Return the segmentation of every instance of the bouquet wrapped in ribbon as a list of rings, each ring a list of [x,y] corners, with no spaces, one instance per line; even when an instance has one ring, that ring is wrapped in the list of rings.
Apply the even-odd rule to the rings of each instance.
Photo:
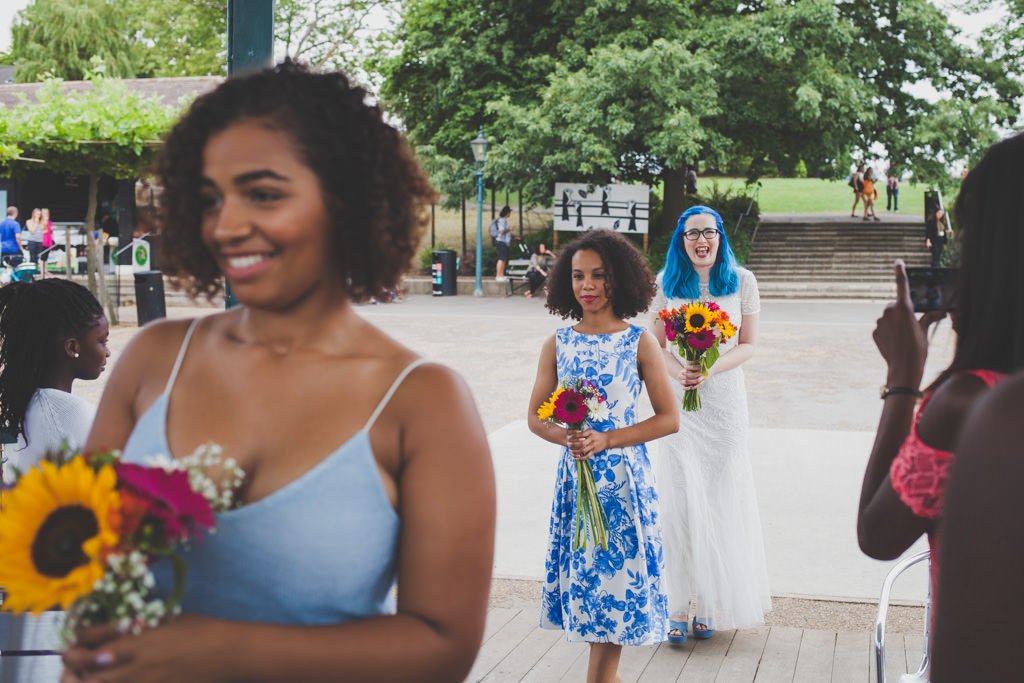
[[[166,616],[178,613],[185,580],[185,566],[177,552],[180,546],[215,530],[215,513],[232,508],[244,474],[232,459],[223,459],[218,446],[208,445],[179,460],[163,459],[146,466],[123,462],[117,452],[53,455],[21,474],[3,494],[0,515],[0,586],[4,590],[3,611],[36,614],[58,606],[69,612],[64,631],[67,639],[78,626],[113,623],[122,631],[136,633],[159,624]],[[152,564],[166,557],[174,570],[174,588],[166,598],[156,597]]]
[[[732,338],[736,333],[736,328],[731,322],[727,313],[714,302],[707,301],[690,303],[674,309],[666,309],[659,312],[659,319],[664,323],[667,340],[677,346],[680,356],[689,361],[699,362],[703,376],[707,376],[709,368],[713,366],[720,356],[719,346],[722,340]],[[682,404],[684,411],[695,411],[700,409],[701,405],[698,389],[687,389],[684,393]]]
[[[589,380],[578,378],[571,378],[563,381],[547,401],[541,405],[537,412],[538,418],[542,421],[561,425],[572,431],[581,431],[590,423],[607,421],[609,413],[605,395],[598,386]],[[586,548],[588,534],[600,548],[607,550],[607,517],[597,493],[597,488],[591,463],[587,460],[577,460],[576,518],[573,549]]]

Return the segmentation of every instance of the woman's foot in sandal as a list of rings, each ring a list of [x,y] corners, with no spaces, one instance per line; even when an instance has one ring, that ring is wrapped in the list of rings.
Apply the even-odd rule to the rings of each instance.
[[[670,643],[678,645],[686,644],[685,643],[687,639],[688,623],[687,621],[676,621],[670,620],[669,624],[670,628],[667,636]]]
[[[693,622],[693,637],[699,639],[710,639],[714,634],[714,630],[709,625],[709,620],[705,618],[694,617]]]

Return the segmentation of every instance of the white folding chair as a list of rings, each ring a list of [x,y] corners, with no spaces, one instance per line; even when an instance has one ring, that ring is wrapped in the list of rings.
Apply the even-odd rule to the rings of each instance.
[[[928,562],[929,575],[927,595],[924,614],[922,658],[917,671],[900,677],[900,683],[927,683],[929,675],[929,652],[931,595],[932,588],[930,578],[930,551],[926,550],[903,559],[894,566],[883,581],[874,633],[874,645],[877,668],[877,683],[886,683],[885,654],[885,638],[886,622],[892,587],[897,577],[910,567],[924,561]]]

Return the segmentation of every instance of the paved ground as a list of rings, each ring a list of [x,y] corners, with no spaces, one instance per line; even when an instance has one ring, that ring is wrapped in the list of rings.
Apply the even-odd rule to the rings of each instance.
[[[777,603],[783,623],[802,628],[825,624],[834,630],[858,630],[870,622],[870,609],[843,606],[846,601],[874,601],[889,563],[877,563],[860,555],[853,532],[859,484],[881,406],[877,391],[884,378],[884,367],[869,337],[884,304],[876,302],[765,301],[757,354],[746,367],[751,417],[751,456],[755,471],[773,594],[796,599]],[[540,300],[414,296],[399,304],[360,307],[363,315],[429,358],[451,365],[468,380],[490,436],[499,483],[499,524],[495,576],[527,582],[496,582],[495,600],[500,602],[520,588],[529,591],[541,574],[555,459],[550,446],[527,433],[524,421],[540,345],[563,322],[547,314]],[[952,352],[952,336],[947,323],[935,334],[929,377],[947,364]],[[896,597],[917,604],[924,595],[924,571],[899,583]],[[115,357],[136,330],[128,324],[112,331],[111,344]],[[97,401],[105,378],[76,385],[76,393]],[[214,309],[168,308],[171,317],[205,314]],[[918,629],[917,609],[907,613],[909,631]],[[134,311],[125,308],[125,320],[130,320]],[[828,601],[808,603],[810,597]]]

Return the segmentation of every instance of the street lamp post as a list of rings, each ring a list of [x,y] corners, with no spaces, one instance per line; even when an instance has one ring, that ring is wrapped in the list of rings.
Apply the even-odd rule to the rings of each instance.
[[[482,281],[482,226],[484,195],[483,169],[487,154],[488,142],[484,136],[483,127],[480,127],[477,137],[470,142],[473,155],[477,168],[476,172],[477,194],[477,228],[475,270],[475,283],[474,296],[483,296]]]

